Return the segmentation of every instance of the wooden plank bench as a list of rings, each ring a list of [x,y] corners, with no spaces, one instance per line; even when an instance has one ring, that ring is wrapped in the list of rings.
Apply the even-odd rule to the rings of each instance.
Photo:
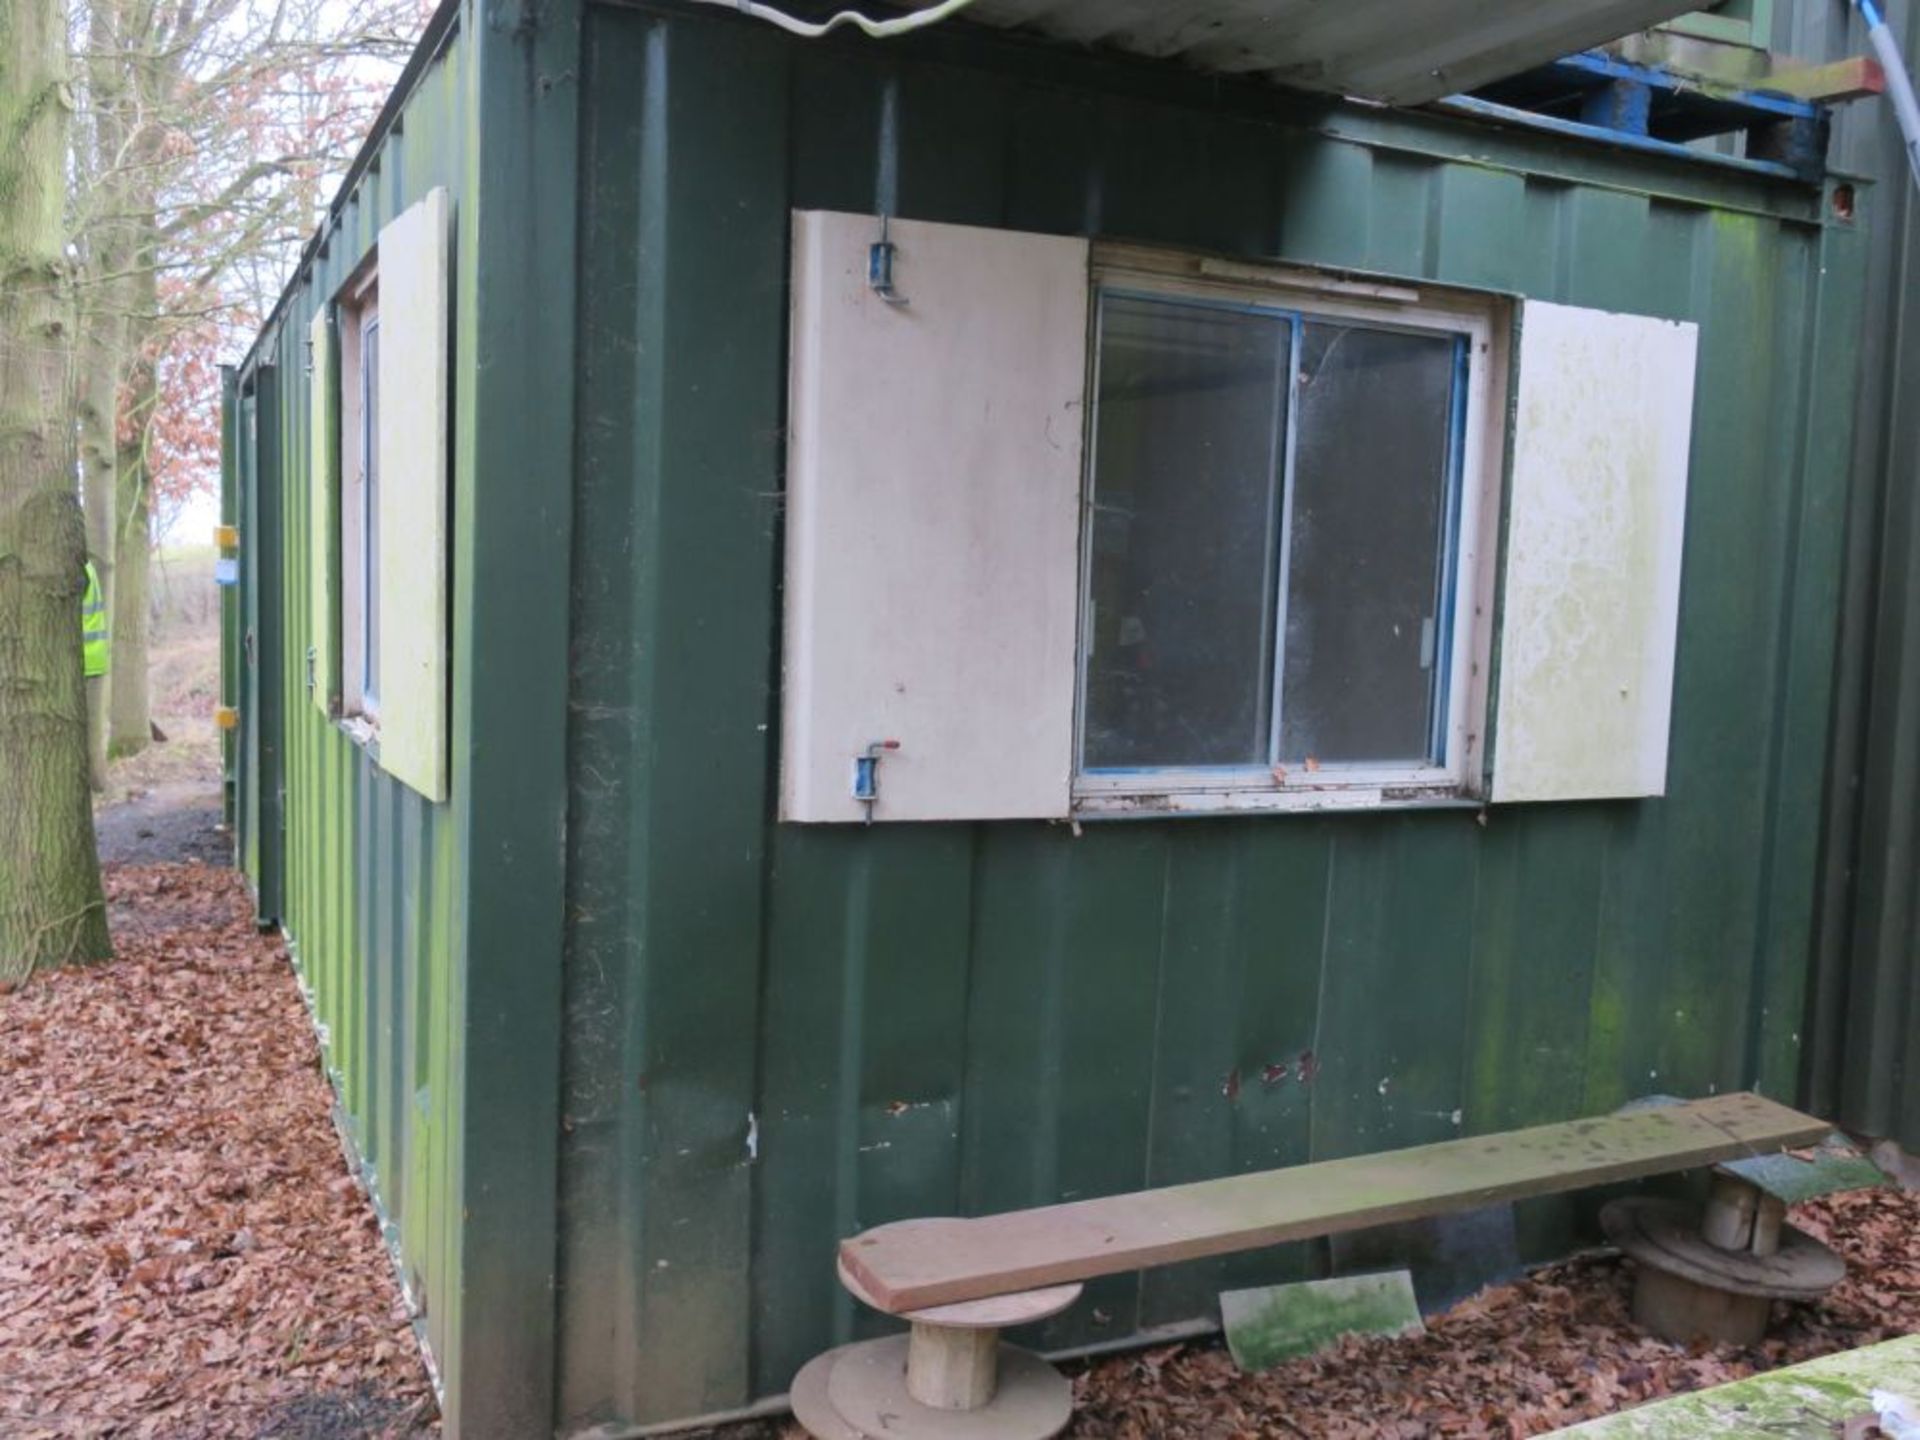
[[[804,1368],[792,1387],[795,1414],[820,1440],[866,1440],[871,1435],[1038,1440],[1063,1428],[1071,1413],[1064,1380],[1032,1357],[997,1343],[997,1328],[1011,1312],[1035,1320],[1070,1305],[1088,1279],[1709,1165],[1815,1143],[1829,1135],[1830,1125],[1757,1095],[1742,1093],[1398,1151],[969,1219],[929,1218],[886,1225],[842,1241],[838,1268],[847,1289],[872,1307],[911,1321],[912,1334],[831,1351]],[[997,1385],[998,1367],[1015,1356],[1018,1369]],[[1722,1236],[1738,1227],[1723,1217]]]

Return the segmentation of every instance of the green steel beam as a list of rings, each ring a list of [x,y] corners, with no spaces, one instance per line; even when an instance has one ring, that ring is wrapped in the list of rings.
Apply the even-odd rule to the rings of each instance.
[[[788,228],[785,45],[765,29],[734,35],[717,26],[658,25],[646,33],[640,74],[603,73],[600,85],[639,83],[637,442],[631,479],[638,502],[629,541],[641,622],[630,677],[641,742],[628,752],[627,812],[639,841],[630,853],[631,951],[642,963],[628,996],[625,1060],[637,1086],[623,1139],[628,1225],[646,1262],[630,1276],[637,1340],[629,1400],[636,1414],[668,1417],[726,1408],[747,1390],[750,1358],[757,1039],[764,907],[765,799],[770,787],[772,713],[765,650],[775,627],[774,575],[765,550],[733,541],[774,532],[782,463],[776,428],[742,421],[777,410],[784,397],[784,306],[742,302],[783,293]]]
[[[281,583],[283,489],[286,472],[283,455],[280,368],[268,365],[256,372],[256,435],[254,469],[254,535],[242,538],[252,559],[254,583],[250,608],[254,633],[256,769],[252,780],[257,789],[255,872],[256,921],[263,927],[276,924],[282,917],[285,840],[285,788],[282,678],[286,663],[281,624],[285,598]]]
[[[576,170],[580,11],[570,0],[472,0],[462,22],[469,45],[466,143],[456,216],[453,808],[461,898],[456,902],[454,954],[464,963],[464,992],[454,1013],[458,1279],[437,1300],[455,1308],[442,1357],[448,1435],[473,1440],[544,1435],[553,1430],[554,1296],[566,775],[566,719],[573,401]]]

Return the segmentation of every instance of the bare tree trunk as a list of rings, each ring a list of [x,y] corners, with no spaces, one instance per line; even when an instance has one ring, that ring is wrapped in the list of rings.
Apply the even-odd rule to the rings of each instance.
[[[88,794],[79,605],[84,586],[85,525],[74,493],[69,408],[71,322],[62,247],[62,220],[69,102],[64,77],[66,28],[63,0],[6,0],[0,7],[0,983],[14,982],[41,967],[102,957],[110,951]]]
[[[128,361],[128,280],[134,262],[127,227],[126,167],[137,160],[129,152],[126,34],[121,0],[90,0],[87,16],[88,42],[84,58],[87,101],[85,123],[73,127],[74,172],[84,186],[82,203],[89,211],[80,223],[80,247],[85,270],[80,290],[77,404],[83,501],[87,523],[87,545],[111,621],[117,556],[118,462],[117,432],[121,383]],[[88,681],[89,767],[94,790],[104,790],[107,776],[111,671]]]
[[[117,335],[122,326],[109,309],[105,293],[91,292],[81,321],[78,435],[88,549],[111,617],[115,569],[116,466],[115,417],[121,361]],[[89,776],[95,792],[105,788],[108,747],[108,702],[112,673],[87,683]]]
[[[148,669],[151,584],[151,493],[145,441],[146,427],[157,398],[155,373],[151,360],[142,354],[134,360],[124,391],[128,422],[122,429],[116,449],[116,473],[114,586],[110,597],[111,681],[109,688],[109,752],[115,757],[135,754],[147,747],[151,737]],[[135,314],[151,314],[150,300]],[[136,321],[130,328],[137,334],[144,328]]]
[[[160,325],[157,267],[160,259],[160,224],[152,167],[158,163],[158,127],[144,123],[125,143],[138,168],[113,197],[122,214],[115,235],[113,261],[121,275],[112,285],[122,364],[116,452],[114,588],[110,596],[111,678],[108,693],[108,747],[111,756],[133,755],[146,748],[151,738],[149,667],[152,524],[147,438],[159,397],[153,343]],[[166,90],[159,61],[144,54],[133,61],[129,86],[144,109],[159,110]]]

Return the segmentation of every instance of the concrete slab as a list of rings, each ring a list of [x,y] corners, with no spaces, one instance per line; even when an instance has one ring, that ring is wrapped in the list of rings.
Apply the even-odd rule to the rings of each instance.
[[[1920,1336],[1909,1336],[1883,1344],[1838,1354],[1701,1392],[1651,1404],[1553,1433],[1588,1440],[1715,1440],[1733,1436],[1766,1436],[1770,1440],[1832,1440],[1845,1434],[1872,1434],[1861,1422],[1872,1417],[1871,1392],[1888,1391],[1912,1399],[1920,1397]]]

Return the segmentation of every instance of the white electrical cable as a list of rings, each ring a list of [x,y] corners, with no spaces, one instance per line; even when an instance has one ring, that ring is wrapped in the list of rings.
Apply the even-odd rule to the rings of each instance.
[[[929,26],[947,18],[969,5],[973,0],[945,0],[928,8],[885,20],[876,20],[855,11],[842,11],[821,22],[805,21],[753,0],[702,0],[702,3],[718,5],[774,24],[791,33],[808,38],[817,38],[845,24],[852,24],[873,38],[887,38]]]

